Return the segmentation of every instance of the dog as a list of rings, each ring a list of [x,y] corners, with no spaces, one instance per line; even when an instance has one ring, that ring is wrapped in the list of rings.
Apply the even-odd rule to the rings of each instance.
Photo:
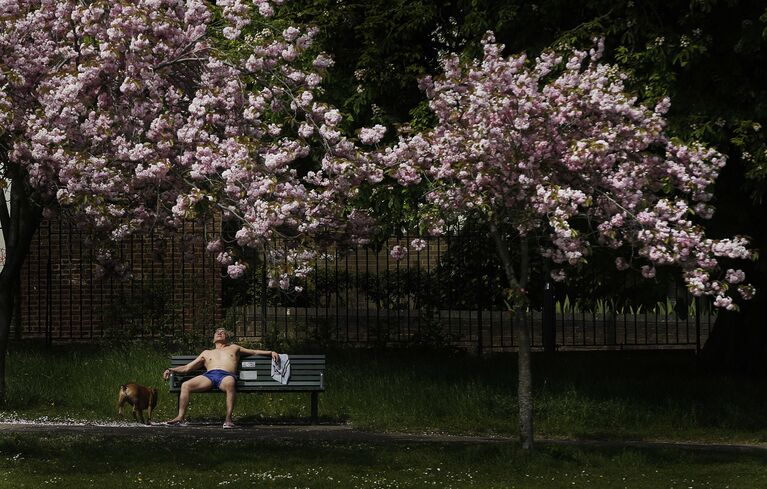
[[[139,422],[139,416],[142,424],[150,424],[153,409],[156,407],[158,399],[158,392],[156,388],[150,388],[134,383],[128,383],[120,386],[118,397],[118,413],[123,416],[123,407],[125,403],[130,404],[133,408],[132,412],[135,420]],[[148,409],[148,414],[146,422],[144,420],[143,410]]]

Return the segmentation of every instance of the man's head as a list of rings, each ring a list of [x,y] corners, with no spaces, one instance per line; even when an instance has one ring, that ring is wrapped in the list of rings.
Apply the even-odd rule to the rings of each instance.
[[[215,330],[213,340],[213,344],[220,343],[226,345],[232,341],[234,334],[224,328],[219,328]]]

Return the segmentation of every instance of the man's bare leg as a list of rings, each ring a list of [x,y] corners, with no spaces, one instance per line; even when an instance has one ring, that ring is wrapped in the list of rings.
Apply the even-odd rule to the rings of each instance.
[[[223,379],[218,388],[226,393],[226,416],[224,424],[225,427],[232,427],[234,426],[232,418],[236,395],[236,385],[234,377],[228,376]]]
[[[173,419],[166,422],[169,424],[179,424],[184,422],[189,403],[190,393],[195,392],[202,392],[210,390],[212,387],[212,382],[206,377],[202,375],[199,375],[185,382],[181,386],[181,391],[179,399],[179,411],[177,416]]]

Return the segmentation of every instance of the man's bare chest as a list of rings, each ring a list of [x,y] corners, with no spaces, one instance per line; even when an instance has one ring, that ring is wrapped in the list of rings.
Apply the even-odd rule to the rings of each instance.
[[[224,348],[226,349],[212,350],[208,350],[204,356],[206,364],[210,364],[219,365],[223,364],[227,365],[232,364],[236,364],[237,357],[235,348]]]

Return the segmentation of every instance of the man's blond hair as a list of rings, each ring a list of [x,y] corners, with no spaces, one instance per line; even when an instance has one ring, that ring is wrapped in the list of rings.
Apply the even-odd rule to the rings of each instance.
[[[226,339],[226,343],[230,343],[234,341],[234,333],[231,331],[227,329],[222,327],[223,328],[217,328],[214,332],[222,331],[224,332]]]

